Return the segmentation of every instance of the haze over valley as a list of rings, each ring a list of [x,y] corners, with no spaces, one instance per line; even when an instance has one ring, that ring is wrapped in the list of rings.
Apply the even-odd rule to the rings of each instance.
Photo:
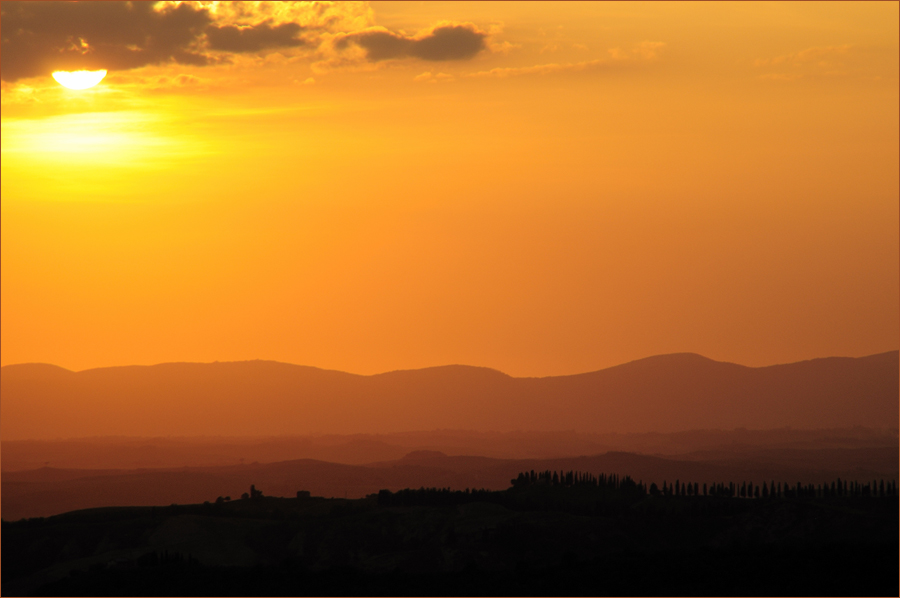
[[[451,366],[364,376],[267,361],[106,368],[77,372],[42,364],[9,365],[0,370],[2,394],[4,513],[13,518],[48,515],[88,507],[201,501],[240,492],[253,482],[271,494],[289,496],[302,489],[323,496],[358,498],[386,489],[426,486],[503,490],[519,471],[551,469],[601,470],[660,484],[671,479],[773,479],[820,483],[834,479],[896,479],[898,472],[898,429],[884,423],[898,420],[898,352],[859,358],[828,358],[759,369],[717,362],[692,354],[658,356],[583,375],[542,378],[514,378],[487,368]]]

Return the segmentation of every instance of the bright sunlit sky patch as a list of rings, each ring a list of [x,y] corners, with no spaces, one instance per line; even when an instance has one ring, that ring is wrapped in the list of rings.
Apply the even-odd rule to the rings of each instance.
[[[363,373],[454,363],[485,365],[519,376],[585,372],[653,354],[686,351],[754,366],[832,355],[862,355],[897,349],[899,332],[898,9],[897,3],[159,3],[2,3],[2,251],[0,255],[2,363],[49,362],[76,369],[106,365],[264,358]],[[54,71],[109,70],[102,82],[86,90],[63,89],[51,76]]]

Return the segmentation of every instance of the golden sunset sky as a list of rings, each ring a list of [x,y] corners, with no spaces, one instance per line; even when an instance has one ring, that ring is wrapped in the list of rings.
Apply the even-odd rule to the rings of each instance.
[[[45,361],[71,369],[178,361],[269,359],[365,374],[454,363],[488,366],[519,377],[587,372],[655,354],[685,352],[756,366],[835,355],[859,356],[897,349],[900,336],[899,3],[276,3],[2,3],[2,314],[2,364]],[[63,88],[50,76],[54,70],[108,69],[98,86],[80,92]]]

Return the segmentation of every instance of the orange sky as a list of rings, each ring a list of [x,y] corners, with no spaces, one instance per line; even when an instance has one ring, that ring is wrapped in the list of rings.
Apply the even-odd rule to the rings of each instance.
[[[900,144],[898,3],[681,4],[352,3],[332,6],[189,3],[142,12],[117,6],[2,3],[2,248],[0,267],[2,363],[48,362],[72,369],[176,361],[269,359],[362,373],[457,363],[494,367],[515,376],[585,372],[655,354],[686,351],[753,366],[833,355],[859,356],[897,349],[900,335]],[[78,92],[61,88],[50,76],[54,69],[107,68],[110,74],[96,87]]]

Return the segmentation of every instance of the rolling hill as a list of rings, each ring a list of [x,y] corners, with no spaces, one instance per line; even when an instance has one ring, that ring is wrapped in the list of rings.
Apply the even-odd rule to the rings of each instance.
[[[671,432],[680,430],[793,427],[802,429],[894,425],[900,417],[898,351],[858,358],[827,358],[760,368],[717,362],[695,354],[675,354],[652,357],[585,374],[539,378],[515,378],[491,369],[457,365],[364,376],[268,361],[254,361],[204,364],[184,363],[104,368],[75,372],[44,364],[9,365],[0,370],[2,429],[3,440],[65,438],[111,435],[134,436],[237,436],[246,435],[387,433],[413,430],[458,429],[489,431],[536,430],[574,430],[580,432]]]

